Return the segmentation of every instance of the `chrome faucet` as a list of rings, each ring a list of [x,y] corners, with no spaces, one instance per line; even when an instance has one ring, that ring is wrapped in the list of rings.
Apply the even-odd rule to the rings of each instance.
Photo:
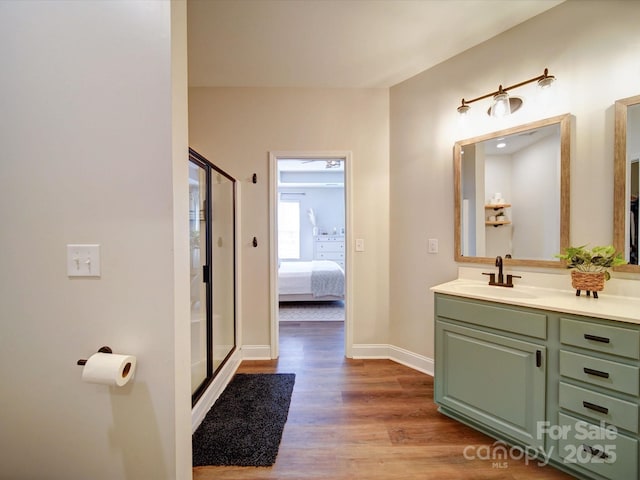
[[[521,276],[510,274],[507,275],[507,279],[506,283],[504,282],[503,265],[503,260],[501,256],[497,256],[495,262],[495,266],[498,267],[497,280],[496,279],[496,273],[482,273],[489,276],[489,285],[496,286],[509,287],[513,287],[513,278],[521,278]],[[510,258],[509,254],[506,258]]]

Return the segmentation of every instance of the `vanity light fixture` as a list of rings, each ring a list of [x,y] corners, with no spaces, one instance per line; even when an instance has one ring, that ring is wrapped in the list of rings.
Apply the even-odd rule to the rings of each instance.
[[[489,112],[491,116],[497,117],[501,117],[505,116],[510,115],[512,110],[511,108],[509,95],[503,90],[502,85],[500,85],[497,94],[493,98],[491,107]]]
[[[471,103],[487,98],[492,97],[492,103],[488,113],[491,116],[497,117],[509,115],[519,109],[522,105],[522,100],[518,97],[511,97],[507,92],[533,82],[537,82],[538,86],[542,89],[548,88],[555,80],[554,76],[548,74],[548,70],[546,67],[543,74],[519,83],[504,88],[501,84],[497,91],[486,94],[470,100],[462,99],[461,104],[457,109],[459,115],[465,115],[469,112]]]

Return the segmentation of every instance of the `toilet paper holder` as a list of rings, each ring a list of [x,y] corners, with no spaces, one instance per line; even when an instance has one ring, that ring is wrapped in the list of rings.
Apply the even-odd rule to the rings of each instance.
[[[112,354],[113,352],[111,348],[107,346],[104,346],[98,349],[98,353],[105,353]],[[87,359],[81,359],[77,361],[77,365],[83,366],[87,363]]]

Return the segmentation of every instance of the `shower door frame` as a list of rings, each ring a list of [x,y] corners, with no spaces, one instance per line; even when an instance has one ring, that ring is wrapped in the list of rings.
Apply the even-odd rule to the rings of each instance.
[[[189,147],[189,161],[204,169],[206,173],[206,203],[207,207],[204,211],[206,230],[206,236],[205,247],[206,263],[203,273],[203,278],[206,278],[206,352],[207,374],[204,380],[192,394],[192,408],[197,403],[212,383],[216,376],[238,348],[238,323],[237,300],[237,291],[235,287],[237,283],[237,250],[236,246],[237,230],[237,184],[235,179],[212,163],[194,150]],[[212,235],[213,231],[212,214],[212,172],[216,172],[232,182],[233,235],[233,280],[234,290],[233,297],[234,313],[233,317],[234,331],[234,345],[219,365],[214,370],[213,365],[213,283],[212,278],[214,266],[212,264],[213,256]]]

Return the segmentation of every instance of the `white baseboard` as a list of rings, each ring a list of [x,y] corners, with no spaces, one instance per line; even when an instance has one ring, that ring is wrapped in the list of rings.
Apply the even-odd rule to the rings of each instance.
[[[217,399],[224,390],[228,384],[238,368],[242,359],[241,352],[237,349],[223,366],[207,389],[192,409],[192,432],[193,434],[203,420],[206,415]]]
[[[426,357],[404,349],[390,345],[389,347],[390,351],[390,359],[411,368],[434,377],[434,361],[432,358]]]
[[[432,376],[434,375],[434,363],[433,359],[426,357],[392,345],[384,344],[358,344],[352,346],[352,354],[354,359],[389,359],[408,367]],[[267,360],[271,359],[271,350],[269,345],[244,345],[241,350],[243,360]]]
[[[386,344],[354,344],[352,347],[352,354],[354,359],[389,359],[389,348],[390,346]]]
[[[241,347],[242,356],[242,360],[271,360],[271,347],[268,345],[245,345]]]
[[[388,359],[396,362],[426,374],[434,376],[434,363],[433,359],[409,351],[392,345],[384,344],[359,344],[352,347],[353,358],[360,359]]]

